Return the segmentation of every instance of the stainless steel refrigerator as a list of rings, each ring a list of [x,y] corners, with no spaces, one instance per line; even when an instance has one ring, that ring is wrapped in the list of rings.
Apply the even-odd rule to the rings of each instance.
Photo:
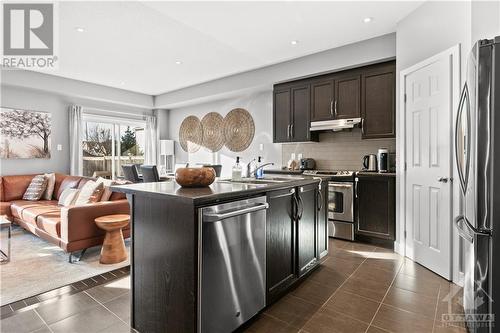
[[[461,214],[454,219],[459,234],[463,240],[464,301],[465,319],[470,332],[500,332],[500,315],[499,311],[500,303],[500,171],[500,36],[492,40],[481,40],[475,44],[467,60],[466,82],[462,91],[456,123],[456,135],[455,139],[456,161],[460,180],[461,200]]]

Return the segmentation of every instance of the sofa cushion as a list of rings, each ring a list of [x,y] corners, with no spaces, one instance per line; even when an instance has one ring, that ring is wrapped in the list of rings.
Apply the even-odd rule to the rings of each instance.
[[[11,202],[0,202],[0,215],[4,215],[11,216],[11,210],[10,205],[11,207]]]
[[[56,192],[57,193],[55,198],[55,199],[59,199],[63,191],[68,188],[78,188],[79,183],[82,178],[83,177],[73,176],[66,176],[59,185],[58,188],[57,185],[57,174],[56,176],[56,184],[54,192]],[[56,191],[56,186],[57,188],[57,192]]]
[[[60,215],[60,208],[56,206],[46,205],[39,205],[41,206],[25,208],[22,212],[22,219],[24,222],[36,225],[37,219],[37,217],[41,215],[41,214],[48,213],[59,212]]]
[[[60,238],[61,234],[61,214],[60,209],[56,211],[48,212],[38,215],[36,222],[36,226],[50,235],[54,237]]]
[[[37,202],[22,200],[16,200],[18,201],[13,201],[11,205],[11,210],[12,216],[22,220],[23,218],[23,211],[26,209],[39,207],[44,206],[53,207],[57,208],[57,201],[51,200],[52,201],[45,200],[35,201]]]
[[[16,175],[14,176],[4,176],[2,180],[4,193],[3,201],[7,202],[10,201],[23,199],[22,198],[31,181],[35,175]]]

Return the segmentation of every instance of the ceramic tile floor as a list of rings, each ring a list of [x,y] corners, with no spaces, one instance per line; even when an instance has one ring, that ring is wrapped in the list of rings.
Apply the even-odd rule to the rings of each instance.
[[[434,332],[438,333],[453,332],[467,332],[463,327],[446,325],[441,322],[442,314],[451,313],[463,313],[461,288],[441,278],[423,267],[388,250],[369,245],[330,239],[329,257],[304,282],[258,316],[242,330],[249,332],[300,332],[305,333],[328,332]],[[130,332],[130,293],[129,286],[129,276],[70,295],[11,313],[0,322],[2,332],[70,332],[75,333],[108,332],[113,333]]]

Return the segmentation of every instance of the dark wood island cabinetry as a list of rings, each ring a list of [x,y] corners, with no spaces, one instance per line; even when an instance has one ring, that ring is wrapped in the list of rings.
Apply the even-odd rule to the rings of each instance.
[[[113,191],[125,192],[131,205],[132,246],[131,251],[131,287],[132,301],[131,326],[140,332],[201,332],[200,318],[201,283],[203,279],[200,259],[203,255],[201,223],[205,223],[205,209],[237,201],[261,198],[268,205],[265,223],[266,282],[265,291],[265,307],[285,294],[291,286],[302,279],[319,264],[320,255],[325,255],[326,232],[318,226],[325,224],[321,218],[327,201],[320,204],[319,200],[326,200],[325,196],[318,194],[320,179],[300,178],[289,182],[261,185],[249,185],[241,183],[217,182],[208,187],[194,189],[182,188],[174,182],[149,183],[114,186]],[[217,213],[221,216],[234,214],[230,211]],[[230,260],[232,265],[243,264],[234,261],[235,257]],[[231,239],[228,234],[224,236],[230,243]]]

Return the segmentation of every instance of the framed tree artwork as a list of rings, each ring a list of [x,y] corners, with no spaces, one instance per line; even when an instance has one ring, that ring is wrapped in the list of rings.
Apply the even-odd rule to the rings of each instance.
[[[51,120],[51,114],[46,112],[33,111],[0,107],[0,158],[5,159],[22,159],[45,158],[50,158]]]

